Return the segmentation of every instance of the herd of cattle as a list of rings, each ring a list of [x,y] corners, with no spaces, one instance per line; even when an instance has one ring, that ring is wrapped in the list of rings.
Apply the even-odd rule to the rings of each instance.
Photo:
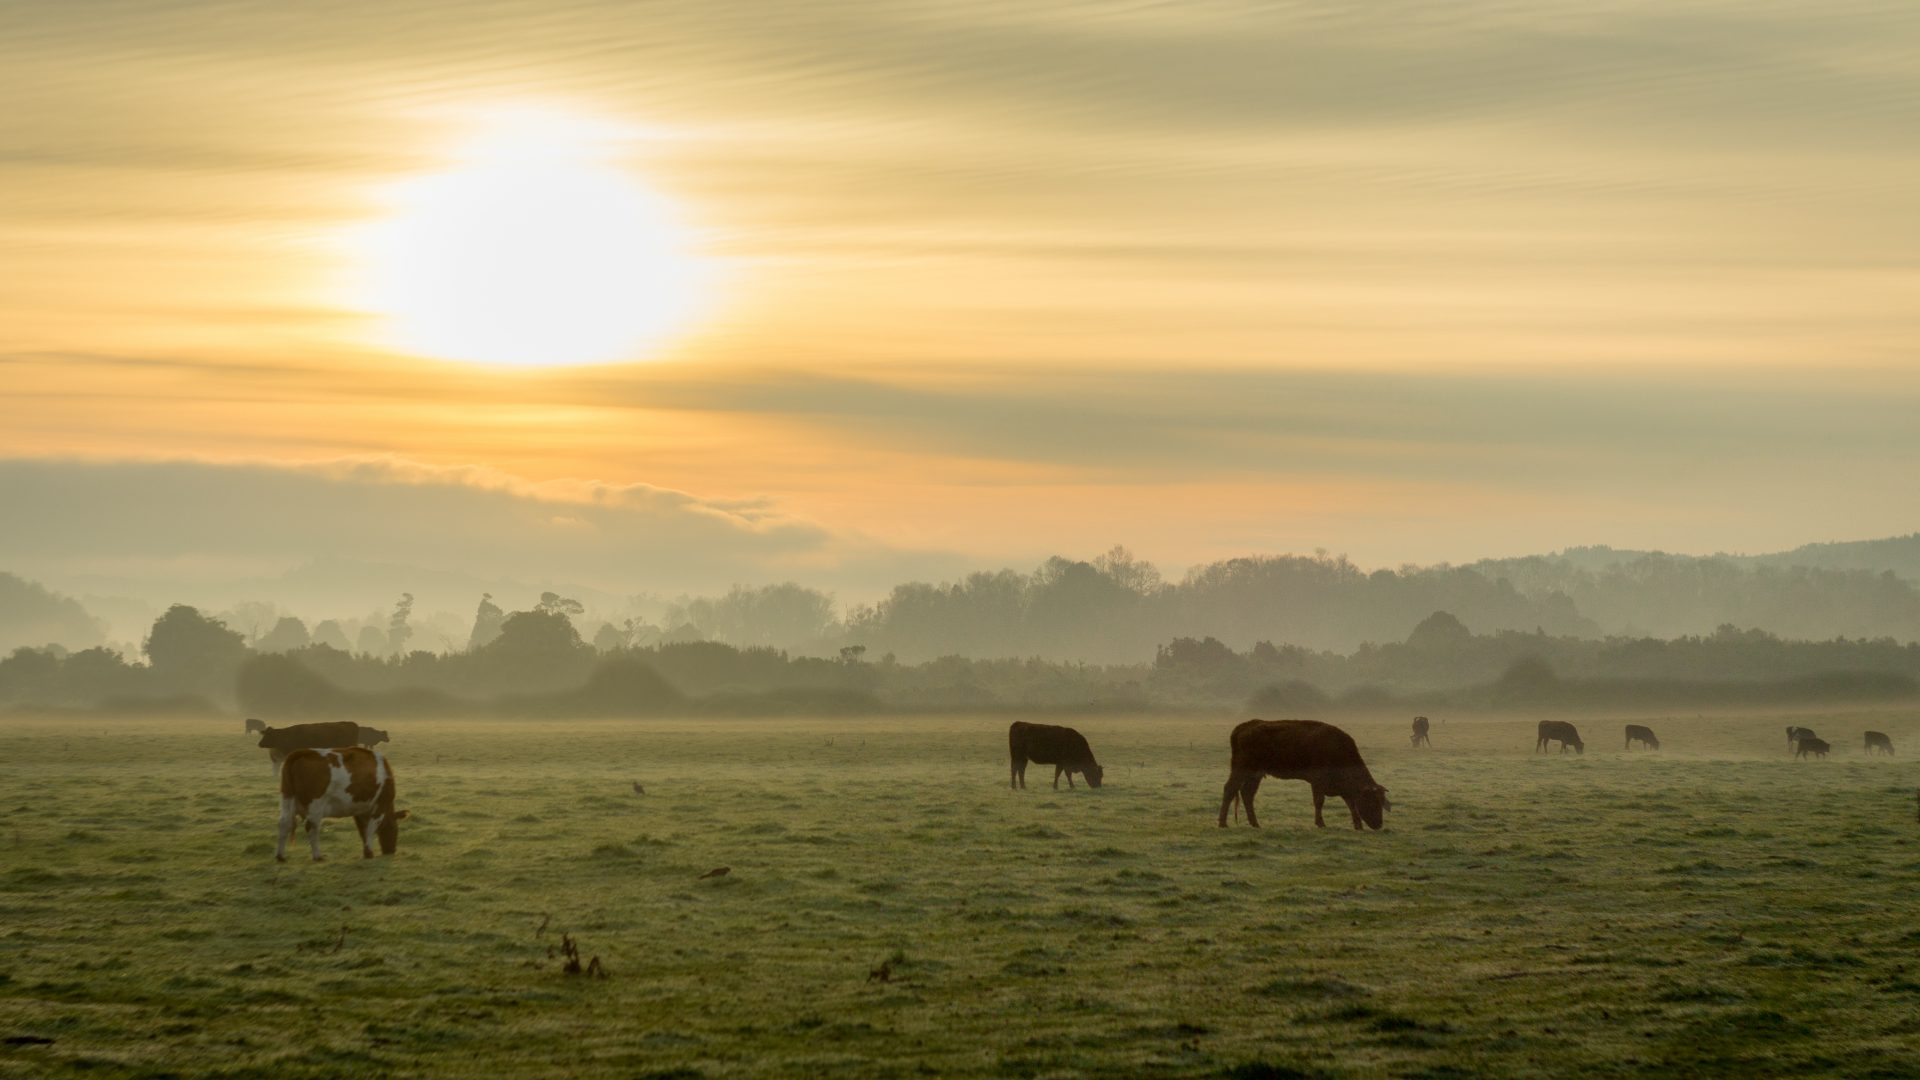
[[[362,842],[363,857],[371,859],[376,838],[384,855],[397,850],[397,825],[410,811],[395,809],[393,772],[384,755],[370,748],[390,740],[387,732],[348,721],[271,728],[250,717],[245,730],[259,733],[280,781],[281,807],[275,860],[284,862],[288,838],[303,818],[313,859],[320,862],[320,822],[326,818],[353,817]],[[1322,809],[1328,795],[1340,796],[1348,808],[1354,829],[1380,829],[1390,805],[1386,789],[1373,778],[1349,733],[1323,721],[1252,719],[1237,725],[1230,734],[1230,773],[1223,792],[1217,824],[1227,826],[1229,813],[1244,809],[1248,826],[1259,827],[1253,799],[1265,777],[1304,780],[1311,786],[1315,826],[1325,827]],[[1010,787],[1024,790],[1027,764],[1054,765],[1054,789],[1064,775],[1072,789],[1076,772],[1098,789],[1105,775],[1084,735],[1071,727],[1015,721],[1009,728]],[[1584,754],[1584,743],[1572,722],[1545,720],[1537,726],[1536,753],[1546,753],[1550,742],[1559,742],[1561,751]],[[1795,758],[1826,757],[1832,747],[1807,727],[1787,726],[1788,745]],[[1625,748],[1661,749],[1657,736],[1645,725],[1625,725]],[[1869,730],[1864,733],[1866,754],[1894,754],[1888,734]],[[1412,746],[1432,746],[1429,718],[1417,715],[1412,722]]]

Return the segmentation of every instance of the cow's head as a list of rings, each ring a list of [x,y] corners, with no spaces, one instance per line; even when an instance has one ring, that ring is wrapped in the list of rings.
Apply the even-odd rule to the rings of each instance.
[[[1104,773],[1103,768],[1096,763],[1089,763],[1083,771],[1084,776],[1090,787],[1097,788],[1101,786]]]
[[[1571,742],[1577,756],[1583,756],[1584,752],[1584,743],[1576,737]]]
[[[382,854],[391,855],[397,851],[398,822],[409,816],[410,810],[401,810],[384,816],[377,828],[377,836]]]
[[[1390,807],[1386,789],[1380,785],[1374,784],[1350,796],[1353,807],[1367,826],[1377,831],[1383,827],[1384,814]]]
[[[265,748],[271,748],[270,741],[275,733],[275,729],[268,727],[262,727],[260,730],[261,737],[257,744],[258,747]]]
[[[362,726],[360,730],[365,744],[370,746],[391,741],[388,733],[382,730]]]

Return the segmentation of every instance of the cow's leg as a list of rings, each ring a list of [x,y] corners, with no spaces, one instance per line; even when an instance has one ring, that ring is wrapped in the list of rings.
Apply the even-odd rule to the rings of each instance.
[[[1064,774],[1070,789],[1074,789],[1075,785],[1073,779],[1073,773],[1071,769],[1065,769]]]
[[[1240,801],[1246,813],[1247,821],[1250,827],[1259,827],[1255,811],[1254,800],[1265,775],[1259,771],[1254,771],[1247,777],[1240,790]]]
[[[1234,809],[1237,820],[1237,800],[1240,777],[1239,772],[1232,772],[1223,788],[1223,795],[1218,816],[1218,825],[1223,828],[1227,827],[1230,807]]]
[[[1326,793],[1317,785],[1312,788],[1312,796],[1314,808],[1314,822],[1317,827],[1325,828],[1322,812]]]
[[[1021,761],[1017,756],[1010,758],[1010,789],[1018,789],[1020,785],[1019,783],[1021,767]]]
[[[1056,765],[1056,770],[1053,779],[1053,789],[1057,790],[1062,770],[1061,766]]]
[[[320,848],[321,820],[314,815],[310,806],[307,811],[306,827],[308,835],[312,860],[316,862],[325,860]]]
[[[372,847],[372,827],[373,819],[368,815],[355,815],[354,819],[357,831],[363,843],[363,858],[371,859],[375,856]]]
[[[1353,797],[1349,795],[1342,795],[1350,812],[1353,828],[1357,831],[1363,830],[1364,826]]]
[[[295,814],[294,800],[290,797],[283,797],[281,813],[278,828],[276,851],[276,862],[285,862],[287,842],[294,826]]]

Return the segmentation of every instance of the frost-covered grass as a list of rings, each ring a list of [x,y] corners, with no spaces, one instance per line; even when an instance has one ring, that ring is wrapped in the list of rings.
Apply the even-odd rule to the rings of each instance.
[[[1433,751],[1408,749],[1404,717],[1346,720],[1395,804],[1384,833],[1313,829],[1305,785],[1268,781],[1260,795],[1265,830],[1214,827],[1232,717],[1076,719],[1109,771],[1101,790],[1006,787],[1005,717],[829,720],[387,724],[405,822],[398,857],[361,862],[348,822],[329,823],[325,863],[271,860],[277,798],[266,760],[234,720],[0,721],[0,1038],[52,1038],[52,1044],[0,1045],[0,1075],[501,1076],[1007,1075],[1472,1076],[1637,1073],[1920,1075],[1920,762],[1863,758],[1858,731],[1873,726],[1919,757],[1920,715],[1652,718],[1665,752],[1622,754],[1617,719],[1581,718],[1587,755],[1533,757],[1530,719],[1435,717]],[[547,951],[565,931],[611,972],[605,981],[566,976]],[[1828,762],[1790,762],[1782,728],[1805,721],[1836,746]]]

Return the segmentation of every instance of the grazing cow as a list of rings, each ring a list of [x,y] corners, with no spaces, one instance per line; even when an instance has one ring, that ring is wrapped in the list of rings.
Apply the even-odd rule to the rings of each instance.
[[[291,751],[299,749],[322,749],[355,745],[368,747],[388,740],[387,733],[346,721],[290,725],[283,728],[264,727],[257,745],[269,749],[272,766],[277,772]]]
[[[1581,756],[1584,752],[1584,745],[1574,725],[1567,721],[1539,721],[1536,749],[1540,753],[1546,753],[1549,741],[1560,741],[1563,755],[1570,747]]]
[[[1871,755],[1877,751],[1883,751],[1888,756],[1894,756],[1894,752],[1889,735],[1885,733],[1867,730],[1864,734],[1866,754]]]
[[[1066,775],[1070,789],[1074,787],[1072,776],[1076,771],[1082,773],[1092,788],[1101,787],[1103,769],[1097,763],[1086,739],[1074,728],[1015,721],[1009,727],[1009,744],[1011,764],[1010,788],[1025,789],[1024,775],[1028,762],[1056,765],[1053,785],[1056,790],[1062,773]]]
[[[1790,752],[1794,750],[1795,746],[1799,739],[1815,737],[1815,732],[1809,728],[1789,725],[1785,728]]]
[[[298,819],[304,817],[313,861],[323,861],[319,841],[321,821],[333,817],[353,817],[362,842],[364,858],[373,858],[372,843],[377,836],[382,854],[392,855],[397,849],[397,825],[410,811],[394,811],[394,776],[385,755],[360,747],[354,746],[328,750],[300,748],[289,751],[281,767],[281,809],[275,860],[285,862],[287,841]]]
[[[1231,765],[1219,814],[1219,826],[1226,827],[1229,808],[1237,803],[1245,809],[1249,826],[1258,827],[1253,799],[1264,777],[1307,780],[1312,789],[1315,826],[1325,827],[1322,811],[1326,796],[1338,795],[1348,804],[1354,829],[1381,829],[1384,812],[1390,808],[1385,789],[1374,780],[1349,734],[1335,726],[1317,721],[1287,720],[1269,721],[1254,719],[1238,725],[1230,735]]]
[[[1417,748],[1424,743],[1430,747],[1431,743],[1429,735],[1430,722],[1426,716],[1415,716],[1412,721],[1412,746]]]
[[[264,722],[256,718],[247,718],[245,721],[245,729],[246,733],[263,733],[266,729]]]
[[[1794,755],[1796,759],[1805,757],[1811,754],[1824,759],[1830,750],[1830,746],[1826,741],[1810,735],[1804,735],[1795,742],[1796,751]]]
[[[1628,724],[1625,728],[1625,749],[1630,751],[1633,744],[1637,741],[1643,744],[1648,750],[1660,750],[1659,741],[1650,728],[1642,725]]]

